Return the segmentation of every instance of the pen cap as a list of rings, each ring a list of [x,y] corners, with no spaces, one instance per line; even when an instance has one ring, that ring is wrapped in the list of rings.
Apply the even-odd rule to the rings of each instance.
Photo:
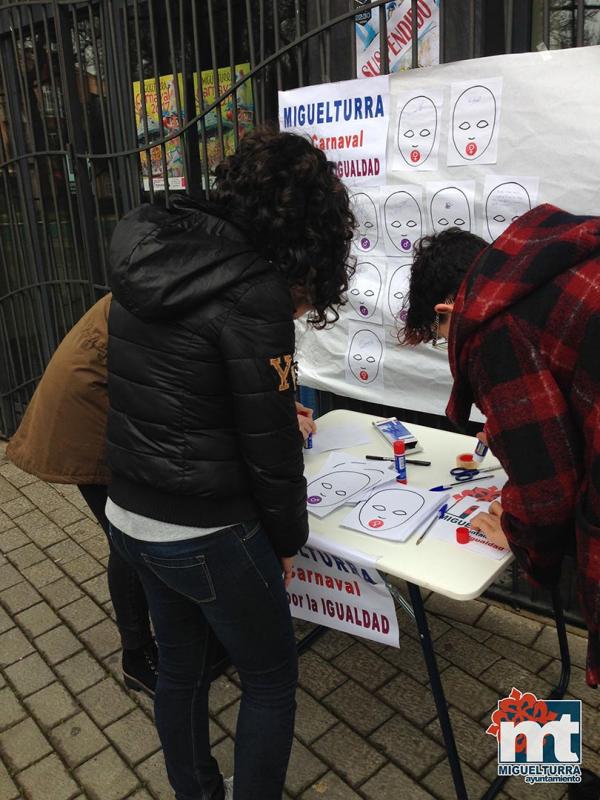
[[[457,543],[462,544],[467,544],[470,540],[470,532],[468,527],[461,526],[456,528],[456,539]]]
[[[400,456],[405,455],[406,450],[404,441],[400,440],[395,440],[393,446],[393,451],[395,456]]]

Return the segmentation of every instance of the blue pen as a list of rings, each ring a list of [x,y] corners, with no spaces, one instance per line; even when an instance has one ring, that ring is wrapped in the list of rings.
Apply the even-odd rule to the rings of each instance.
[[[431,488],[430,491],[443,491],[451,488],[455,486],[466,484],[471,482],[480,481],[488,479],[495,477],[496,476],[488,474],[486,475],[481,475],[481,474],[476,477],[471,478],[467,480],[454,482],[446,485],[441,485]]]
[[[438,519],[442,519],[448,508],[448,504],[446,503],[441,507],[437,513],[432,519],[423,532],[417,541],[415,545],[419,545],[426,535],[430,530]]]

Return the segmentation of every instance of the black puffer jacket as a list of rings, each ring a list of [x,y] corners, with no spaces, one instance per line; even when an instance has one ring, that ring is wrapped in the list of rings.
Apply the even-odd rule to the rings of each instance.
[[[258,518],[262,521],[279,556],[292,556],[307,539],[306,486],[303,474],[302,444],[294,404],[293,366],[294,342],[293,307],[287,283],[280,272],[256,253],[234,226],[216,217],[190,198],[178,197],[169,211],[146,204],[128,214],[118,225],[111,246],[113,299],[109,319],[109,386],[108,457],[113,476],[109,497],[123,508],[157,520],[198,527],[224,526]]]

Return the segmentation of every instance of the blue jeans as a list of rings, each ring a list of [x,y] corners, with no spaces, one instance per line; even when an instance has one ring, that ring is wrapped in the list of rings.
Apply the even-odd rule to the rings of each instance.
[[[293,735],[297,678],[297,652],[280,563],[261,524],[240,524],[203,537],[183,541],[159,543],[133,539],[111,525],[111,539],[124,558],[136,568],[146,593],[159,651],[159,672],[155,698],[156,725],[162,744],[169,779],[178,800],[223,800],[224,790],[219,768],[210,751],[208,706],[209,674],[214,636],[223,644],[240,676],[242,692],[235,744],[234,800],[281,800]]]
[[[153,642],[148,613],[148,606],[142,585],[135,569],[117,552],[110,539],[108,519],[104,513],[109,489],[106,485],[79,485],[79,490],[108,538],[110,547],[107,574],[109,590],[123,649],[133,650],[147,646]]]

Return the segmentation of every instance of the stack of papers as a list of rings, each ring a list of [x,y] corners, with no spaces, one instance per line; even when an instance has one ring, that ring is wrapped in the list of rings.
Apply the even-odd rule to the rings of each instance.
[[[335,453],[330,456],[319,474],[307,481],[308,511],[320,519],[346,503],[356,503],[368,496],[377,485],[396,479],[393,462],[376,462],[353,457],[343,453]]]

